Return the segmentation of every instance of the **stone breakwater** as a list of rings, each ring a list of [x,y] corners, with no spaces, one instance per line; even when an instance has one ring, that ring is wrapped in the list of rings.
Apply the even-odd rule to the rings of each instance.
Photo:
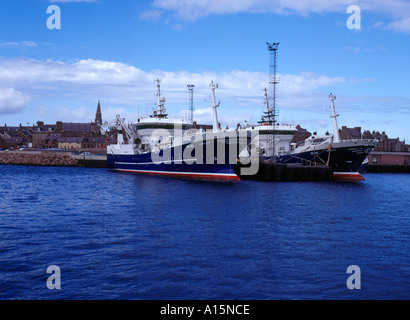
[[[68,155],[62,154],[54,154],[36,153],[36,154],[21,152],[7,152],[3,153],[0,153],[0,164],[26,165],[43,166],[81,166],[77,160],[72,158]]]

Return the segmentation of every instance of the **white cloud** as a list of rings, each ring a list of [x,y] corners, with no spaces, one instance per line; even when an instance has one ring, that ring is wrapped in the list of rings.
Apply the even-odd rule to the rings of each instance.
[[[156,98],[154,94],[156,89],[155,78],[161,77],[161,89],[167,100],[166,107],[169,115],[186,118],[188,106],[188,84],[195,84],[194,95],[195,118],[203,123],[211,123],[211,91],[208,84],[212,81],[219,84],[216,94],[217,101],[221,101],[220,118],[223,125],[233,125],[252,116],[255,121],[259,118],[263,108],[263,89],[268,85],[269,73],[240,70],[219,73],[208,71],[193,73],[185,71],[174,72],[158,70],[146,71],[125,63],[90,59],[81,60],[71,63],[52,60],[41,61],[25,58],[0,58],[0,87],[11,88],[3,94],[1,113],[20,112],[30,99],[38,105],[48,107],[34,108],[37,114],[44,114],[45,110],[54,115],[55,120],[78,121],[93,119],[98,98],[102,103],[104,120],[110,121],[116,114],[120,114],[130,120],[135,120],[138,114],[143,115],[150,113],[155,106]],[[365,82],[374,79],[348,79],[336,76],[322,75],[311,72],[303,72],[298,74],[281,74],[279,88],[279,106],[283,109],[313,110],[323,104],[327,104],[327,94],[323,94],[323,90],[335,91],[346,84]]]
[[[49,109],[48,106],[42,105],[35,107],[35,111],[37,114],[42,116],[47,114],[49,113]]]
[[[184,98],[187,91],[186,85],[192,83],[196,85],[195,91],[208,90],[209,81],[219,82],[220,91],[226,96],[249,97],[260,94],[261,90],[267,85],[268,73],[237,70],[229,72],[218,73],[207,71],[200,73],[192,73],[185,71],[172,72],[159,70],[145,71],[125,63],[88,59],[71,63],[52,60],[42,61],[23,58],[13,58],[9,59],[3,58],[0,62],[0,84],[31,88],[54,91],[70,89],[75,85],[80,89],[78,96],[91,89],[99,89],[112,87],[114,92],[119,89],[128,96],[143,92],[154,88],[154,79],[159,76],[162,80],[162,84],[171,97],[181,99],[183,93]],[[304,92],[324,86],[344,84],[346,80],[341,77],[332,77],[305,72],[295,75],[281,74],[281,90],[290,93]]]
[[[12,114],[21,112],[29,101],[30,100],[28,96],[22,92],[14,89],[15,88],[0,88],[0,114]]]
[[[38,47],[38,44],[36,42],[32,41],[20,41],[16,42],[2,42],[0,43],[0,47],[5,48],[15,48],[22,49],[33,48]]]
[[[389,1],[381,0],[362,0],[355,3],[350,0],[234,0],[153,0],[149,9],[142,13],[141,18],[150,12],[155,12],[157,21],[159,19],[158,15],[168,12],[174,15],[178,20],[187,21],[192,21],[212,15],[218,15],[242,13],[259,13],[292,14],[306,16],[313,14],[320,14],[332,12],[346,14],[347,7],[352,4],[357,4],[361,9],[362,14],[369,12],[381,14],[391,21],[389,29],[408,33],[410,30],[409,16],[410,8],[410,2],[403,0],[393,0]]]
[[[308,93],[323,87],[334,87],[344,85],[348,82],[344,77],[333,77],[322,75],[318,75],[312,72],[301,72],[300,74],[296,75],[287,74],[280,77],[282,86],[281,85],[281,90],[286,94],[292,95],[293,94]]]
[[[139,18],[142,20],[149,21],[157,21],[161,18],[162,12],[159,10],[154,9],[152,10],[146,10],[141,13]]]
[[[408,17],[403,19],[397,20],[389,24],[387,27],[389,29],[410,34],[410,17]]]
[[[132,83],[136,80],[143,80],[144,74],[142,71],[134,67],[121,63],[89,59],[87,60],[80,60],[74,63],[66,63],[61,61],[49,60],[44,61],[22,58],[0,59],[0,83],[13,83],[17,85],[31,85],[35,86],[45,84],[53,86],[64,83],[81,85],[79,84],[97,84],[101,85],[106,84],[115,84],[119,85]]]
[[[235,1],[229,0],[155,0],[151,3],[151,7],[156,9],[150,9],[147,11],[155,10],[168,11],[173,12],[178,19],[189,21],[196,20],[211,15],[217,15],[232,14],[244,12],[249,12],[253,13],[262,12],[283,13],[286,11],[308,11],[312,10],[310,4],[318,1],[287,1],[282,4],[282,1],[262,0],[237,0]],[[328,2],[326,1],[322,7],[327,6]]]
[[[194,84],[194,119],[199,123],[212,124],[210,81],[219,83],[215,98],[222,103],[218,110],[218,117],[223,127],[227,125],[232,128],[239,122],[246,120],[250,123],[259,120],[263,110],[263,89],[268,85],[268,73],[239,70],[218,73],[209,71],[194,73],[183,71],[174,72],[159,70],[146,71],[124,63],[89,59],[70,62],[50,60],[42,61],[25,58],[0,58],[0,89],[0,115],[21,113],[25,110],[32,110],[32,117],[25,115],[25,121],[36,122],[39,115],[51,123],[58,120],[78,122],[91,121],[94,117],[98,99],[101,100],[104,121],[111,121],[118,113],[129,121],[134,121],[138,115],[144,116],[152,111],[156,100],[155,93],[156,85],[153,80],[158,76],[162,78],[161,89],[166,98],[166,108],[171,118],[187,118],[188,102],[188,84]],[[336,107],[341,114],[341,125],[356,125],[363,119],[372,119],[378,114],[394,115],[403,114],[403,118],[407,117],[410,107],[409,100],[401,97],[386,97],[381,95],[368,97],[350,97],[342,94],[344,86],[354,85],[378,79],[348,79],[344,77],[317,74],[312,72],[304,72],[297,74],[281,74],[278,90],[279,123],[305,124],[310,119],[315,119],[316,126],[307,129],[314,130],[330,122],[328,92],[340,93]],[[23,121],[18,118],[15,123]]]
[[[99,0],[49,0],[49,2],[54,3],[66,3],[73,2],[78,3],[83,2],[90,3],[95,2],[99,2]]]

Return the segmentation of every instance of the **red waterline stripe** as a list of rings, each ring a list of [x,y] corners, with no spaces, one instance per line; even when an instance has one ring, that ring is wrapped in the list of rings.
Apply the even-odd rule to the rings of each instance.
[[[240,179],[237,175],[233,174],[208,174],[196,173],[166,172],[156,171],[136,170],[120,169],[116,169],[114,170],[125,172],[138,173],[150,175],[163,176],[178,177],[185,178],[198,179],[211,180],[234,181],[240,181]]]
[[[333,179],[335,180],[339,180],[358,181],[362,181],[366,180],[357,172],[351,173],[345,172],[347,173],[341,172],[334,172],[333,175]]]

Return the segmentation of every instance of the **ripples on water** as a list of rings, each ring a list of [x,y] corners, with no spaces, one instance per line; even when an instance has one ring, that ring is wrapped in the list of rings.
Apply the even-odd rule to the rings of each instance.
[[[410,275],[408,242],[410,226],[407,199],[410,189],[410,174],[367,174],[365,183],[267,183],[248,181],[233,183],[206,182],[152,177],[107,171],[103,169],[8,166],[0,166],[0,299],[409,299]],[[61,269],[61,290],[49,290],[46,285],[48,265],[58,265]],[[358,265],[361,270],[361,290],[349,290],[346,286],[348,265]]]

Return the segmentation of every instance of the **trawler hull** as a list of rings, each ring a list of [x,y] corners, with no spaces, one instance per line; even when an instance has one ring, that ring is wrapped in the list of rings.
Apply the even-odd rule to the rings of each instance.
[[[152,152],[137,154],[125,154],[115,153],[114,147],[111,153],[107,153],[107,166],[112,169],[120,171],[142,174],[181,178],[188,178],[206,180],[240,181],[240,179],[234,170],[238,153],[238,140],[234,139],[234,143],[226,139],[215,139],[214,146],[211,151],[206,146],[209,141],[202,142],[197,145],[190,144],[186,144],[169,148],[156,153]],[[226,145],[221,148],[221,143]]]
[[[333,180],[354,180],[359,181],[364,179],[358,171],[365,158],[373,149],[375,145],[374,142],[358,140],[356,141],[343,141],[332,144],[325,144],[318,146],[310,146],[308,150],[296,152],[279,157],[277,161],[284,164],[322,165],[327,165],[331,167],[333,172]]]
[[[139,156],[107,155],[107,161],[108,167],[119,171],[135,173],[179,178],[187,178],[207,180],[239,181],[241,180],[234,171],[233,165],[228,164],[224,165],[204,164],[188,164],[184,162],[166,163],[155,164],[154,162],[144,159]]]

